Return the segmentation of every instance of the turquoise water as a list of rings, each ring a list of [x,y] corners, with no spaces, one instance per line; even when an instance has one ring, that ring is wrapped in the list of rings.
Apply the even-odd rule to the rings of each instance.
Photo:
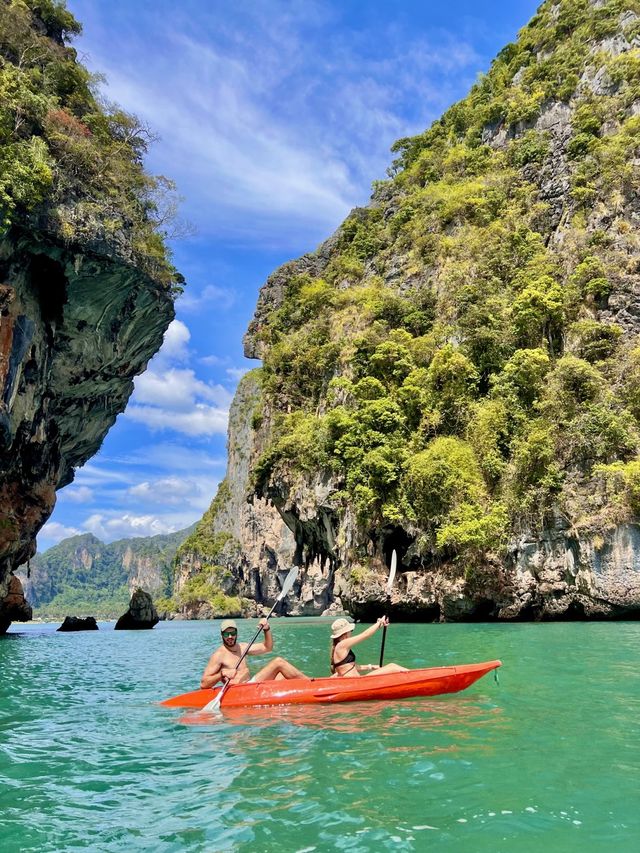
[[[180,712],[156,706],[155,701],[195,687],[217,634],[217,622],[163,623],[151,632],[114,632],[108,623],[92,634],[55,634],[52,626],[15,626],[0,642],[0,848],[3,852],[96,850],[211,851],[413,850],[456,851],[636,851],[640,837],[640,676],[638,672],[640,624],[392,625],[388,632],[386,658],[414,667],[503,659],[499,686],[490,674],[460,695],[397,702],[271,709],[192,726],[179,722]],[[328,623],[324,620],[275,620],[276,650],[313,675],[326,673]],[[376,662],[379,638],[359,646],[360,662]],[[249,638],[254,622],[241,623],[241,636]]]

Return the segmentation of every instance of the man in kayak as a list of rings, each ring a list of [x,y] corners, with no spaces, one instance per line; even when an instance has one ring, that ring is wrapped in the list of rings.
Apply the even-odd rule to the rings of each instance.
[[[228,619],[222,621],[221,628],[222,645],[211,656],[201,679],[201,689],[212,688],[218,681],[230,681],[234,684],[250,681],[259,682],[277,679],[307,678],[307,676],[283,658],[278,656],[268,663],[252,677],[247,666],[245,658],[237,669],[235,669],[247,645],[246,643],[239,643],[237,639],[238,630],[235,621]],[[254,643],[248,652],[248,656],[268,654],[273,648],[273,640],[270,627],[267,619],[262,619],[259,623],[263,631],[264,639],[262,643]]]

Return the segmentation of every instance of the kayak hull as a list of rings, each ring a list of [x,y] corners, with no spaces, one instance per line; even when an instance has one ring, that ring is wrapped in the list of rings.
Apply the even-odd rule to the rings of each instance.
[[[221,708],[236,708],[254,706],[336,703],[355,701],[388,700],[439,695],[458,692],[465,689],[487,673],[501,666],[499,659],[478,664],[410,670],[406,672],[355,677],[296,679],[245,683],[228,687],[221,703]],[[215,697],[221,688],[194,691],[164,700],[160,704],[166,707],[201,709]]]

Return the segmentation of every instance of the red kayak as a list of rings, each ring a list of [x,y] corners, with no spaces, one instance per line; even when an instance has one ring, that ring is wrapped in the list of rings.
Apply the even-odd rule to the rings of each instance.
[[[371,700],[386,700],[454,693],[465,689],[487,673],[501,666],[500,660],[468,665],[420,669],[399,673],[355,677],[276,680],[254,683],[249,682],[228,687],[221,703],[221,708],[235,708],[253,706],[332,703]],[[201,709],[213,699],[221,688],[192,691],[163,701],[162,706]]]

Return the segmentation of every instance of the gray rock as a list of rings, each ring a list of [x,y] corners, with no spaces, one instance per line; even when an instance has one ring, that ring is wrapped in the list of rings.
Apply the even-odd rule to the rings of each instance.
[[[133,594],[130,602],[128,611],[119,618],[115,626],[115,630],[129,630],[152,629],[160,620],[150,595],[141,589],[136,589]]]
[[[83,631],[98,630],[98,626],[95,618],[91,616],[87,617],[67,616],[61,626],[56,630],[59,632],[74,632]]]

